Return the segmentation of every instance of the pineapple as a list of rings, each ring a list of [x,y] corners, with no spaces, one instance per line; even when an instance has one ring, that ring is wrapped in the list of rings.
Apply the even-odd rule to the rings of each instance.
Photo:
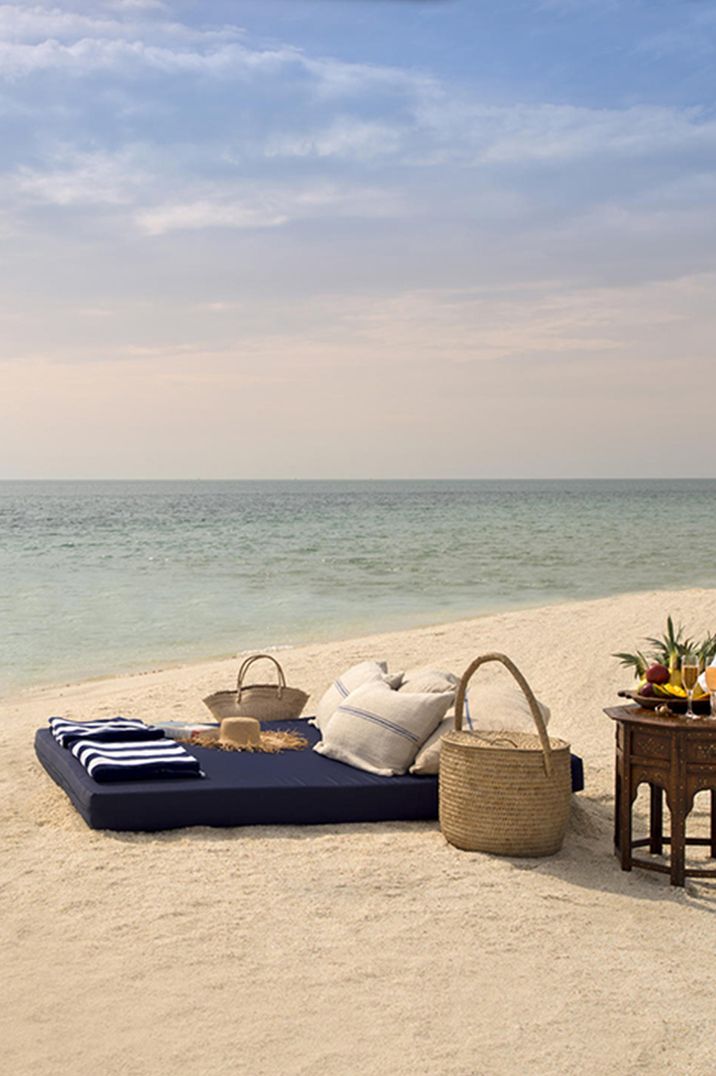
[[[675,628],[672,617],[668,616],[665,633],[658,637],[649,637],[646,641],[652,648],[644,652],[638,650],[632,653],[620,652],[613,654],[625,666],[633,669],[639,684],[637,692],[668,699],[682,699],[686,697],[681,676],[680,667],[685,655],[695,655],[701,669],[705,668],[716,659],[716,634],[710,634],[700,643],[684,635],[683,625]],[[669,670],[669,678],[667,682],[646,683],[646,672],[655,662]],[[705,697],[705,693],[697,686],[694,697],[698,698]]]
[[[650,637],[645,640],[652,648],[644,652],[638,650],[632,653],[620,652],[613,654],[625,667],[632,668],[637,679],[643,685],[647,669],[655,662],[669,669],[669,679],[667,683],[656,686],[656,694],[680,696],[684,694],[680,668],[684,655],[695,654],[702,670],[716,658],[716,634],[709,634],[703,642],[699,643],[685,635],[683,625],[675,627],[672,617],[668,616],[665,631],[660,637]]]
[[[674,688],[683,688],[679,667],[682,657],[693,649],[693,640],[684,637],[684,629],[682,625],[675,629],[671,615],[667,619],[667,630],[662,636],[655,638],[648,638],[647,642],[651,643],[654,648],[653,654],[655,659],[668,668],[670,673],[668,684]]]

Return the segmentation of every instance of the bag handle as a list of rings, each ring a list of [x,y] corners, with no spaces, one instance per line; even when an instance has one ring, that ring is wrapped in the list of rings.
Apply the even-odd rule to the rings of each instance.
[[[280,699],[286,684],[285,676],[282,668],[278,661],[271,655],[267,654],[255,654],[245,659],[240,668],[237,681],[237,701],[241,702],[241,697],[244,686],[244,678],[250,666],[256,661],[265,659],[273,663],[276,666],[278,683],[277,688],[277,697]]]
[[[501,653],[493,652],[482,655],[474,660],[468,667],[461,678],[456,697],[454,726],[457,731],[462,730],[465,695],[469,681],[480,666],[488,662],[497,661],[503,664],[514,677],[525,695],[531,711],[537,730],[544,757],[544,765],[546,776],[551,779],[553,773],[552,752],[549,739],[539,705],[526,679],[510,658]]]

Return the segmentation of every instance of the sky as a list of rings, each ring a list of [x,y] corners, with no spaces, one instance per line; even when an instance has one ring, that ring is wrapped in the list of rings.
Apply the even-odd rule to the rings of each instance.
[[[52,4],[0,4],[0,478],[714,477],[716,296],[716,0],[201,0],[59,0]]]

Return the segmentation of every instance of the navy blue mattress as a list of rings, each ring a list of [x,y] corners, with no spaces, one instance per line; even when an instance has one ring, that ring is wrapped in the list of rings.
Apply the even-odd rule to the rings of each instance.
[[[324,757],[309,749],[271,754],[220,751],[193,746],[187,748],[199,759],[206,779],[153,780],[103,784],[94,781],[69,751],[58,745],[47,728],[36,732],[35,747],[37,757],[50,776],[63,790],[91,828],[124,831],[153,831],[201,825],[222,827],[264,824],[317,824],[374,821],[436,819],[438,814],[438,779],[433,776],[379,777]],[[319,731],[303,720],[274,723],[270,727],[298,731],[313,744],[321,737]],[[572,780],[574,792],[583,789],[582,760],[572,755]]]

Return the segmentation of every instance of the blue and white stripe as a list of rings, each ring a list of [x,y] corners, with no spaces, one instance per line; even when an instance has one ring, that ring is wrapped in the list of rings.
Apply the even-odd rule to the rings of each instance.
[[[198,760],[179,743],[170,739],[162,738],[138,743],[95,741],[78,741],[69,749],[83,766],[91,777],[98,781],[121,781],[141,779],[150,780],[171,777],[203,777]]]
[[[341,712],[364,719],[380,726],[386,730],[400,736],[404,737],[417,744],[421,742],[418,736],[408,729],[385,718],[370,711],[350,705],[342,705],[337,709]]]
[[[68,747],[78,741],[91,739],[97,741],[142,741],[160,738],[164,734],[159,730],[147,725],[139,719],[130,719],[119,717],[83,722],[75,722],[58,717],[49,718],[50,731],[57,742],[63,747]]]

